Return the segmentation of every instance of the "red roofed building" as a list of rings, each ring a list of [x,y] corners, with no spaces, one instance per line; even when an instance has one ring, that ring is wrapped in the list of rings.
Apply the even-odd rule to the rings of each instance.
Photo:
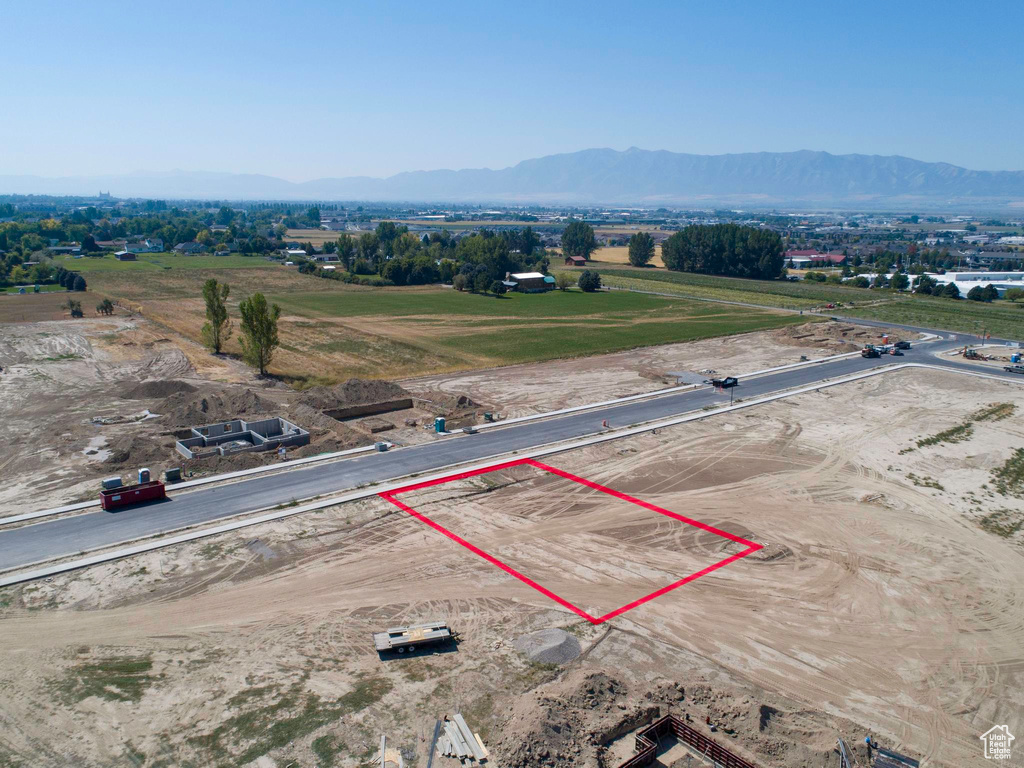
[[[842,254],[828,253],[823,253],[813,249],[805,250],[790,250],[785,252],[784,258],[784,262],[787,266],[792,262],[794,267],[799,268],[803,265],[830,265],[837,266],[843,264],[848,258]]]

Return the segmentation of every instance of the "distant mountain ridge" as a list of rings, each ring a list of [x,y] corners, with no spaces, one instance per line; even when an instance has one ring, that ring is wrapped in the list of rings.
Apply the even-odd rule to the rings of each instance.
[[[504,170],[477,169],[403,172],[387,178],[356,177],[325,178],[299,183],[264,175],[199,172],[137,173],[114,176],[47,178],[32,176],[0,176],[0,194],[59,194],[92,195],[101,189],[119,197],[181,199],[372,200],[379,201],[622,204],[736,204],[770,206],[805,203],[882,207],[968,203],[1008,204],[1024,202],[1024,171],[975,171],[944,163],[925,162],[899,156],[841,155],[812,151],[701,155],[634,149],[593,149],[526,160]]]

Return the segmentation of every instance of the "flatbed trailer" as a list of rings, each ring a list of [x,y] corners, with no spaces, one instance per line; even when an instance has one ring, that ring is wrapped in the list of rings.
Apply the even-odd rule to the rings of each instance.
[[[157,480],[144,483],[108,489],[100,491],[100,501],[102,510],[109,510],[138,503],[166,498],[166,491],[164,483]]]

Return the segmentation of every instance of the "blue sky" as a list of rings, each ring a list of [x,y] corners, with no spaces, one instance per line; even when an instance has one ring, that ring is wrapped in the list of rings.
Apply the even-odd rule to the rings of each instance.
[[[160,2],[9,0],[4,13],[0,87],[7,113],[0,122],[0,174],[73,175],[173,169],[265,173],[297,181],[326,176],[386,175],[404,170],[475,167],[501,168],[527,158],[594,147],[664,149],[705,154],[806,149],[900,155],[982,169],[1024,169],[1024,4],[1017,2],[710,2],[313,2]]]

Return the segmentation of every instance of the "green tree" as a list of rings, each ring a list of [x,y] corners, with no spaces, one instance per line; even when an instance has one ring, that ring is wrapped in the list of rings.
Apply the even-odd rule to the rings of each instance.
[[[467,279],[466,275],[462,274],[455,274],[452,280],[452,284],[455,290],[460,291],[460,292],[465,290],[467,286]]]
[[[341,262],[347,271],[350,267],[356,251],[356,247],[352,237],[347,234],[342,234],[337,241],[337,253]]]
[[[601,280],[598,271],[588,269],[581,272],[578,281],[578,287],[585,292],[593,292],[601,289]]]
[[[507,291],[507,289],[503,282],[499,280],[493,280],[491,283],[489,288],[490,292],[498,296],[504,295]]]
[[[264,375],[276,348],[279,344],[278,323],[281,310],[277,304],[269,305],[263,293],[257,292],[242,301],[239,306],[241,317],[241,343],[245,362],[251,366],[258,369],[260,374]]]
[[[307,210],[305,218],[309,226],[313,228],[319,228],[321,225],[321,212],[319,207],[313,206]]]
[[[215,278],[210,278],[204,283],[202,291],[206,307],[206,315],[207,321],[202,328],[201,333],[204,343],[215,354],[220,354],[224,343],[231,336],[231,325],[226,304],[230,289],[228,283],[220,284]]]
[[[892,276],[890,286],[896,290],[906,290],[909,286],[909,279],[906,274],[898,273]]]
[[[74,279],[71,286],[71,290],[78,292],[82,292],[86,290],[86,282],[84,278],[80,275],[75,275]]]
[[[589,260],[591,255],[597,248],[594,232],[591,226],[580,220],[573,220],[563,231],[561,240],[563,251],[566,256],[579,256]]]
[[[652,236],[646,232],[638,232],[630,237],[628,245],[628,258],[631,265],[637,267],[642,267],[647,265],[653,257],[655,252],[655,244]]]
[[[711,225],[691,225],[669,237],[662,245],[662,259],[669,270],[755,279],[776,279],[782,275],[785,264],[781,237],[775,231],[730,223]]]
[[[559,272],[556,276],[556,287],[562,291],[566,291],[571,287],[573,280],[570,274],[565,272]]]
[[[81,306],[81,302],[69,298],[64,306],[69,311],[71,318],[80,318],[84,316]]]
[[[961,298],[959,289],[955,283],[951,282],[942,287],[941,295],[946,298],[957,299]]]
[[[114,305],[109,298],[104,298],[102,302],[97,305],[96,309],[99,314],[110,316],[114,313]]]
[[[487,272],[485,271],[480,271],[475,277],[473,281],[473,291],[480,293],[485,293],[490,286],[491,280]]]
[[[373,265],[379,255],[380,243],[378,236],[374,233],[367,232],[360,235],[357,244],[358,257]]]
[[[1024,299],[1024,289],[1018,288],[1011,288],[1006,291],[1003,298],[1013,303],[1015,303]],[[1024,307],[1024,305],[1020,306]]]

